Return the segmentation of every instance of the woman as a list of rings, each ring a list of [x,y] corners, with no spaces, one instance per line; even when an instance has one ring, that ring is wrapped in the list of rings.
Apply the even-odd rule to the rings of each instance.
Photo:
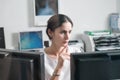
[[[81,51],[80,50],[80,49],[69,47],[68,44],[70,36],[71,30],[72,32],[73,24],[73,23],[69,17],[65,15],[61,14],[57,14],[57,15],[52,16],[48,21],[46,32],[48,36],[51,41],[51,46],[44,49],[45,57],[45,80],[70,80],[70,53],[75,52]]]

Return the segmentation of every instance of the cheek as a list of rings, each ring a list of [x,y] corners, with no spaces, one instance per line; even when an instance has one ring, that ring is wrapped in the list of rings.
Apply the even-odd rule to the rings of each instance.
[[[61,41],[65,38],[64,37],[63,35],[57,35],[55,36],[54,37],[55,41],[59,42],[58,41],[60,42]]]
[[[62,40],[63,36],[59,35],[58,34],[55,38],[57,39],[55,40]]]

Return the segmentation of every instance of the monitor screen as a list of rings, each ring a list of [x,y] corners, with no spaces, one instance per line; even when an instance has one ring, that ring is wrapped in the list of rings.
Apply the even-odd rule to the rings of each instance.
[[[43,48],[43,38],[42,31],[28,31],[24,32],[20,32],[19,36],[20,40],[19,38],[20,42],[19,43],[20,47],[19,45],[21,51],[22,50],[34,50],[38,49]]]
[[[41,52],[27,52],[17,51],[5,49],[0,49],[0,80],[45,80],[44,65],[44,54]]]
[[[92,53],[86,54],[88,53],[78,53],[76,54],[71,54],[71,80],[110,80],[109,68],[108,67],[110,63],[109,62],[109,56],[105,54]]]

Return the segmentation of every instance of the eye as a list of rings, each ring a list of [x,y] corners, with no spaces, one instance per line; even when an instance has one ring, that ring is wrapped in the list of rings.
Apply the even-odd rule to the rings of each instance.
[[[70,29],[69,34],[72,32]]]
[[[66,34],[66,31],[61,31],[61,34]]]
[[[71,29],[69,32],[65,31],[61,31],[61,34],[67,34],[67,33],[71,34]]]

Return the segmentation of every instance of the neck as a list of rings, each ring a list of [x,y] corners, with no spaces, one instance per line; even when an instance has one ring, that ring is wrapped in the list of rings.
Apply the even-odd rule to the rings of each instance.
[[[63,48],[64,47],[60,47],[53,45],[51,45],[50,48],[51,52],[55,55],[58,55],[61,51]]]
[[[45,49],[45,51],[50,57],[54,58],[58,58],[62,51],[64,47],[60,47],[53,45],[51,45],[51,46]]]

